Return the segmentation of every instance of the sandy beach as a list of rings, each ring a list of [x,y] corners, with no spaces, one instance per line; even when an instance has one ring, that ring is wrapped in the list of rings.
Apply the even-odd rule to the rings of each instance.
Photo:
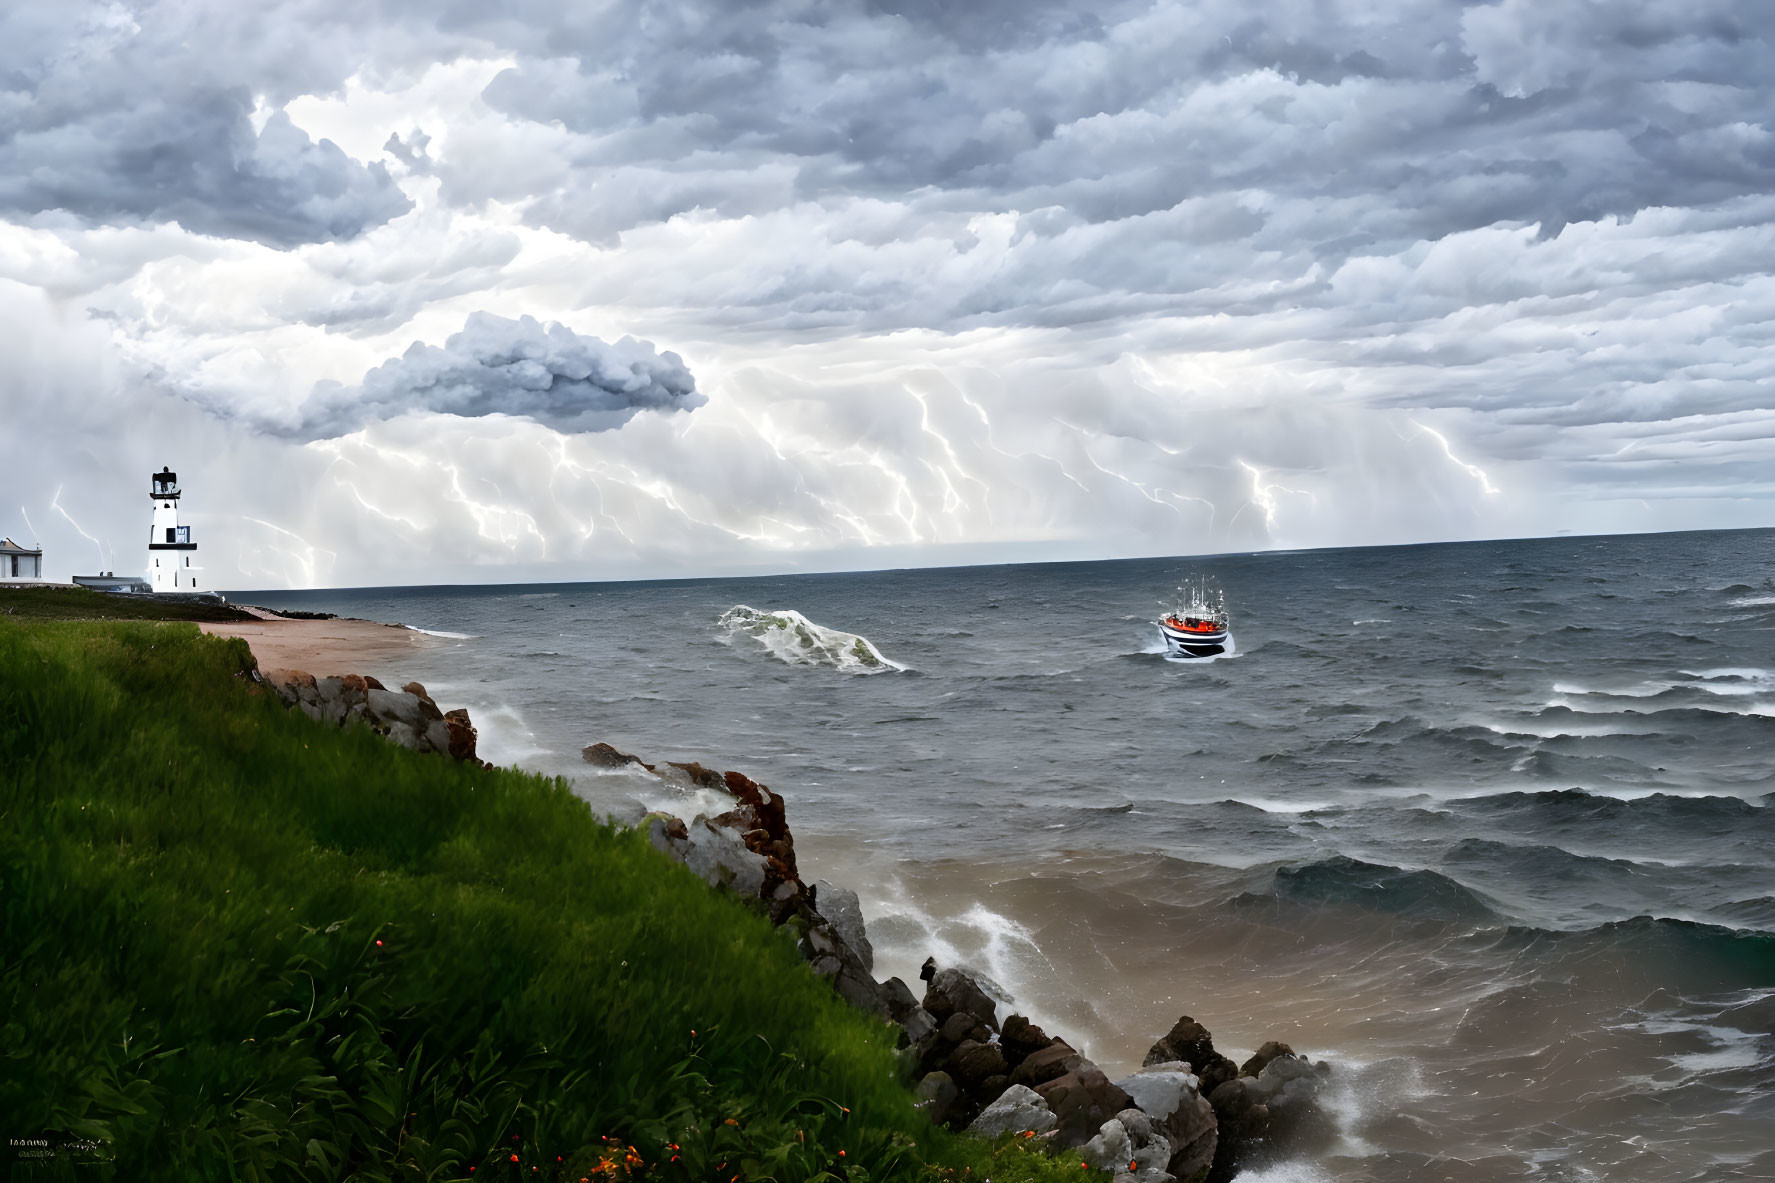
[[[252,622],[202,623],[202,630],[212,635],[245,639],[263,669],[295,669],[322,676],[372,672],[399,666],[401,659],[437,644],[435,638],[403,626],[352,618],[313,620],[278,618],[245,608],[261,618]]]

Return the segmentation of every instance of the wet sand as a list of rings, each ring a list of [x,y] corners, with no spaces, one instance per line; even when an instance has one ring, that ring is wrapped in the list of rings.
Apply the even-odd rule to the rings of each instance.
[[[436,639],[403,626],[350,618],[322,620],[285,619],[267,616],[251,622],[201,624],[207,634],[245,639],[263,669],[300,669],[320,677],[350,673],[379,675],[383,671],[400,672],[404,660],[435,645]]]

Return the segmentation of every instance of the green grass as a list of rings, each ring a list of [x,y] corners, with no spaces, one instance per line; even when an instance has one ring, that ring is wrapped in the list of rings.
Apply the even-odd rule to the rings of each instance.
[[[118,594],[101,592],[78,586],[0,585],[0,616],[14,621],[29,620],[149,620],[172,621],[242,621],[254,619],[251,615],[228,606],[171,600],[149,594]]]
[[[86,1145],[14,1170],[18,1177],[98,1179],[973,1179],[1080,1179],[1086,1172],[1006,1142],[994,1147],[931,1129],[897,1075],[893,1029],[847,1008],[798,961],[792,942],[739,902],[719,895],[630,832],[602,825],[563,784],[508,770],[486,771],[396,748],[363,729],[325,729],[255,686],[244,642],[204,637],[190,624],[20,622],[0,617],[0,1130]]]

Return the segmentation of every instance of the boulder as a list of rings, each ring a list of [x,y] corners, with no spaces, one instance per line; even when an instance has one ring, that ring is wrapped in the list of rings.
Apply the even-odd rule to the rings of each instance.
[[[1112,1171],[1114,1183],[1172,1183],[1175,1177],[1167,1171],[1167,1165],[1173,1155],[1173,1149],[1162,1129],[1148,1115],[1137,1109],[1129,1108],[1102,1123],[1095,1134],[1080,1147],[1081,1155],[1087,1165],[1096,1169]]]
[[[1147,1053],[1143,1064],[1148,1065],[1179,1061],[1188,1063],[1201,1082],[1200,1090],[1207,1095],[1221,1083],[1238,1075],[1237,1065],[1214,1049],[1211,1036],[1207,1029],[1188,1015],[1181,1017],[1169,1032],[1158,1040]]]
[[[315,687],[322,721],[335,726],[343,724],[352,704],[348,700],[343,680],[339,677],[326,677],[316,680]]]
[[[973,1040],[984,1042],[990,1038],[990,1031],[974,1015],[959,1011],[950,1016],[942,1025],[940,1029],[944,1040],[958,1045],[967,1040]]]
[[[1019,1064],[1029,1056],[1050,1046],[1054,1041],[1038,1026],[1032,1023],[1024,1016],[1013,1014],[1004,1021],[1000,1035],[1000,1041],[1008,1061],[1014,1065]]]
[[[897,1023],[906,1024],[915,1011],[922,1012],[922,1008],[908,986],[896,976],[891,977],[881,984],[883,1001],[888,1008],[890,1016]]]
[[[900,1021],[906,1041],[913,1047],[918,1047],[928,1039],[934,1039],[937,1033],[937,1023],[921,1006],[916,1006]]]
[[[816,914],[812,923],[804,930],[799,949],[813,967],[816,974],[829,979],[837,993],[856,1008],[885,1019],[892,1017],[881,987],[863,967],[860,961],[838,932]],[[784,883],[778,886],[779,893],[793,884]]]
[[[995,1003],[968,974],[958,969],[949,968],[936,971],[931,978],[923,1002],[924,1009],[940,1022],[946,1021],[958,1011],[972,1015],[994,1032],[998,1030]]]
[[[458,708],[445,713],[444,720],[447,730],[447,754],[453,759],[471,761],[478,760],[476,749],[478,738],[478,731],[472,724],[466,709]]]
[[[1256,1076],[1241,1076],[1217,1086],[1209,1096],[1217,1118],[1219,1136],[1211,1179],[1228,1180],[1244,1168],[1260,1166],[1330,1144],[1336,1128],[1318,1101],[1326,1069],[1316,1068],[1302,1057],[1284,1053],[1274,1056]]]
[[[1286,1043],[1272,1040],[1266,1042],[1246,1061],[1239,1068],[1239,1075],[1255,1077],[1262,1073],[1265,1067],[1279,1056],[1294,1056],[1293,1048]]]
[[[868,938],[858,895],[849,889],[823,881],[818,881],[813,885],[814,909],[833,926],[858,958],[864,970],[872,973],[874,965],[873,950]],[[768,835],[768,827],[763,827]]]
[[[1059,1078],[1071,1072],[1084,1062],[1083,1057],[1062,1041],[1055,1040],[1050,1046],[1027,1056],[1010,1075],[1013,1083],[1037,1087]]]
[[[1057,1119],[1056,1143],[1063,1148],[1081,1146],[1098,1131],[1102,1124],[1133,1104],[1127,1093],[1114,1085],[1096,1065],[1082,1060],[1070,1072],[1036,1087],[1035,1091],[1046,1100]]]
[[[948,1058],[946,1071],[970,1093],[984,1092],[980,1087],[989,1077],[1003,1075],[1006,1067],[1003,1055],[997,1044],[969,1039],[962,1042]]]
[[[961,1100],[961,1093],[955,1082],[947,1073],[937,1071],[926,1074],[914,1089],[915,1103],[926,1111],[932,1120],[940,1124],[949,1118]]]
[[[416,696],[404,691],[370,690],[366,695],[368,711],[372,719],[383,726],[391,726],[397,723],[404,724],[416,734],[422,732],[429,722],[421,707],[421,700]]]
[[[688,763],[668,762],[670,768],[678,770],[679,774],[692,785],[703,788],[720,789],[726,786],[721,772],[706,767],[694,761]]]
[[[699,816],[687,828],[688,848],[683,859],[690,869],[712,885],[743,897],[757,898],[764,886],[767,872],[766,860],[746,847],[738,835]]]
[[[598,742],[581,749],[582,759],[589,764],[600,767],[619,768],[633,765],[652,771],[652,767],[646,764],[638,757],[620,751],[608,743]]]
[[[992,1138],[1007,1133],[1045,1133],[1057,1127],[1057,1120],[1045,1100],[1032,1089],[1018,1085],[1011,1085],[968,1126],[969,1131],[983,1137]]]
[[[424,747],[423,736],[410,725],[400,720],[388,725],[385,735],[390,742],[413,751],[421,751]]]
[[[683,862],[688,854],[688,830],[683,821],[668,814],[656,812],[648,815],[641,820],[651,843],[656,849],[671,855]]]
[[[1207,1171],[1214,1159],[1218,1137],[1218,1122],[1214,1108],[1199,1092],[1199,1081],[1184,1062],[1152,1065],[1115,1083],[1133,1098],[1135,1106],[1160,1123],[1174,1151],[1165,1169],[1180,1180],[1189,1180]]]

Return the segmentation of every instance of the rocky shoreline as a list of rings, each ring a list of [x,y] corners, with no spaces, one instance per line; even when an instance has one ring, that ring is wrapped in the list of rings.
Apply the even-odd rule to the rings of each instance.
[[[879,982],[857,894],[839,885],[801,879],[783,798],[744,774],[691,763],[652,764],[597,742],[581,752],[586,763],[608,769],[632,768],[688,791],[709,790],[719,794],[726,808],[686,820],[666,813],[649,813],[638,823],[654,847],[716,888],[749,902],[794,940],[808,967],[849,1004],[897,1027],[902,1068],[920,1106],[937,1122],[984,1137],[1019,1136],[1053,1152],[1077,1150],[1088,1166],[1113,1172],[1115,1183],[1222,1183],[1241,1170],[1287,1159],[1325,1145],[1334,1133],[1320,1097],[1332,1069],[1272,1040],[1238,1066],[1214,1048],[1210,1032],[1186,1014],[1152,1044],[1139,1071],[1114,1081],[1084,1054],[1015,1012],[1008,993],[977,971],[925,961],[919,994],[897,976]],[[318,678],[299,670],[252,671],[290,709],[332,726],[361,722],[400,746],[476,763],[476,731],[465,709],[443,711],[416,681],[392,692],[375,678],[353,675]]]
[[[454,759],[481,763],[476,754],[477,733],[465,709],[441,710],[419,682],[409,682],[397,691],[389,691],[377,678],[352,674],[319,678],[300,670],[278,669],[263,671],[253,670],[255,679],[275,692],[286,707],[300,710],[313,720],[337,727],[360,721],[395,744],[418,752],[436,752]]]

